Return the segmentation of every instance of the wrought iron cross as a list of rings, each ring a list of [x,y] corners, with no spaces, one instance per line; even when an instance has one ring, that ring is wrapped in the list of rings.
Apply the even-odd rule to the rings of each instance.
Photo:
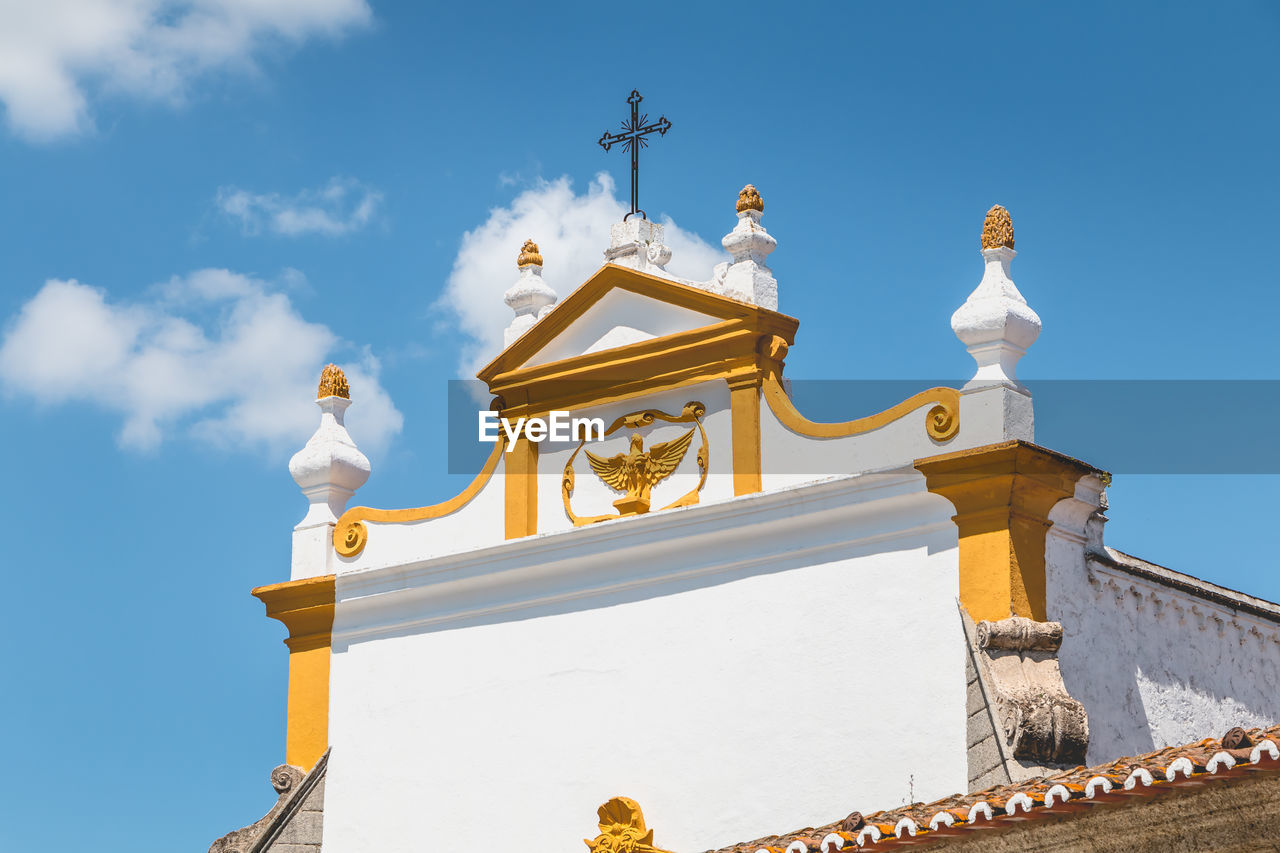
[[[671,124],[663,115],[654,124],[646,124],[648,116],[639,114],[639,105],[643,97],[634,89],[627,100],[631,107],[630,119],[621,123],[621,132],[612,134],[606,131],[598,141],[607,153],[615,143],[622,143],[631,154],[631,211],[624,217],[624,221],[634,214],[638,214],[647,219],[645,212],[638,207],[638,156],[640,148],[648,146],[648,142],[644,137],[654,132],[663,135],[671,128]]]

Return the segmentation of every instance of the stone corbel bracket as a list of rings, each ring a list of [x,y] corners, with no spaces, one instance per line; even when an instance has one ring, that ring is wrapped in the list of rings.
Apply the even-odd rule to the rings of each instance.
[[[1060,672],[1057,656],[1063,636],[1062,624],[1054,622],[1039,622],[1023,617],[1011,617],[1003,620],[978,622],[976,634],[977,660],[983,680],[988,687],[993,716],[1001,731],[1008,755],[1023,764],[1079,765],[1084,763],[1089,739],[1088,718],[1083,705],[1068,694]]]

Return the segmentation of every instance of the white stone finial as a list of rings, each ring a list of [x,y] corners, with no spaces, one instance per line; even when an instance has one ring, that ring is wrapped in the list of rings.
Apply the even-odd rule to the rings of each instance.
[[[772,310],[778,310],[777,282],[765,261],[768,255],[776,249],[778,243],[760,224],[764,206],[761,196],[753,185],[747,184],[740,193],[737,204],[738,224],[720,241],[732,257],[732,263],[718,265],[715,274],[718,290],[728,297]]]
[[[645,218],[633,217],[611,226],[611,245],[604,253],[606,262],[621,265],[666,278],[677,280],[665,267],[672,257],[671,249],[664,244],[664,227]]]
[[[307,513],[294,529],[292,579],[328,574],[332,530],[354,492],[367,481],[371,470],[369,460],[355,445],[344,425],[344,414],[350,403],[345,375],[335,365],[328,365],[323,374],[316,402],[321,411],[320,425],[306,444],[289,462],[290,473],[310,503]]]
[[[516,262],[520,272],[517,282],[504,294],[504,302],[515,311],[515,317],[504,333],[504,347],[509,346],[530,328],[556,304],[558,296],[542,279],[543,259],[537,244],[530,240],[526,240]]]
[[[1009,275],[1010,264],[1015,255],[1012,224],[1007,211],[997,204],[988,213],[984,225],[981,251],[986,263],[984,275],[978,286],[951,318],[952,329],[977,363],[977,372],[964,388],[999,385],[1026,392],[1016,376],[1016,363],[1040,334],[1041,320],[1028,305]]]

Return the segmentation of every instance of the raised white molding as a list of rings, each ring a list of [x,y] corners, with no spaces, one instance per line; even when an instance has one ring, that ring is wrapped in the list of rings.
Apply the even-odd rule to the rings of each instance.
[[[333,634],[335,646],[395,633],[462,624],[472,619],[574,601],[584,602],[712,574],[741,575],[808,564],[824,553],[855,550],[921,533],[954,531],[951,504],[926,490],[923,477],[913,469],[893,469],[760,493],[717,504],[682,508],[563,531],[401,565],[340,572],[337,579],[337,608]],[[608,556],[626,553],[625,561]]]

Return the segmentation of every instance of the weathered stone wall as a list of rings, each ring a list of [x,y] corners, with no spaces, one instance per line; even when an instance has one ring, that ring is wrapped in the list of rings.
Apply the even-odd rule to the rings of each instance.
[[[967,688],[967,747],[969,791],[977,791],[995,786],[1009,783],[1011,779],[998,742],[990,707],[974,661],[975,652],[970,638],[968,652],[965,656]]]
[[[1091,735],[1087,760],[1090,764],[1222,734],[1234,726],[1268,726],[1280,721],[1280,623],[1214,598],[1216,588],[1190,577],[1186,581],[1204,586],[1205,594],[1172,586],[1155,577],[1135,573],[1103,551],[1075,570],[1049,571],[1050,617],[1063,623],[1066,634],[1058,660],[1068,691],[1086,706]]]

